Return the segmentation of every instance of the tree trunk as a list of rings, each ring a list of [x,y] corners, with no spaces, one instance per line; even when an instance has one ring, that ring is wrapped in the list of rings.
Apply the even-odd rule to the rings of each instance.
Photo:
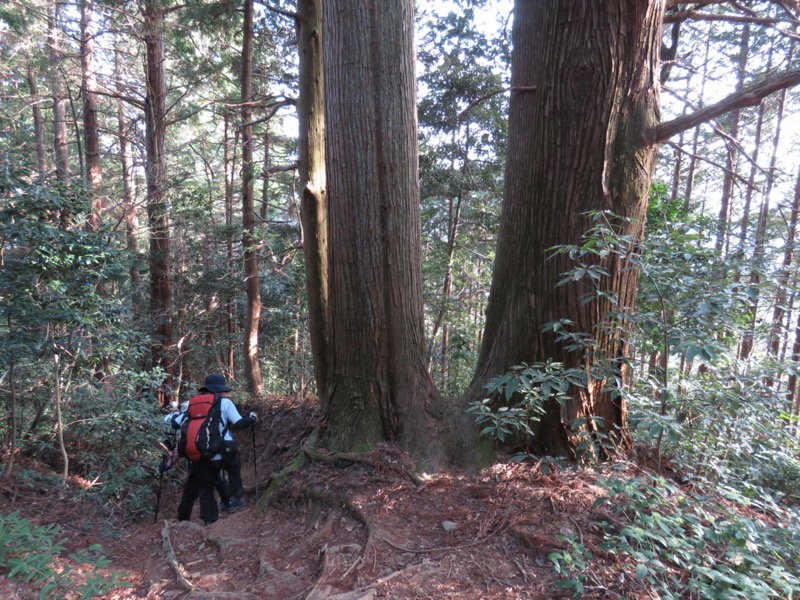
[[[15,362],[14,356],[9,356],[9,367],[8,371],[9,383],[9,430],[7,434],[9,438],[9,446],[7,462],[5,466],[5,470],[4,479],[10,479],[14,465],[17,451],[18,423],[17,417],[18,407],[16,387]],[[8,319],[9,331],[11,331],[11,316],[7,315]]]
[[[610,274],[599,281],[602,290],[617,301],[597,296],[585,303],[586,280],[557,286],[562,275],[574,266],[566,253],[552,256],[552,246],[580,243],[582,234],[593,224],[589,211],[610,211],[627,220],[617,225],[618,234],[641,237],[657,147],[652,139],[659,112],[658,58],[661,40],[662,0],[623,1],[595,0],[580,3],[516,0],[514,14],[509,145],[504,201],[492,284],[477,372],[467,398],[480,398],[486,381],[521,363],[554,359],[569,367],[590,368],[606,360],[618,366],[623,382],[628,375],[623,361],[629,352],[625,334],[611,327],[609,313],[629,310],[634,305],[638,272],[614,253],[598,262]],[[590,378],[588,388],[573,390],[573,398],[561,407],[552,405],[534,433],[540,450],[553,454],[574,454],[575,439],[569,426],[576,417],[602,416],[602,431],[619,436],[617,428],[626,426],[627,411],[624,399],[608,393],[603,379]],[[545,324],[564,318],[572,320],[572,330],[589,334],[596,341],[589,352],[569,351],[549,332],[542,331]]]
[[[242,207],[244,272],[247,298],[244,333],[244,368],[248,391],[251,395],[260,396],[263,391],[263,381],[260,369],[258,350],[258,333],[261,305],[258,253],[259,247],[256,230],[254,191],[255,170],[253,155],[254,140],[251,122],[252,118],[252,56],[253,34],[253,0],[245,0],[244,11],[241,80],[241,97],[242,101],[241,118],[244,124],[241,129],[242,141]]]
[[[44,134],[44,124],[41,107],[36,76],[30,63],[27,66],[27,80],[31,95],[31,102],[37,159],[37,178],[40,182],[44,180],[46,173],[46,166],[47,162],[45,149]]]
[[[788,330],[789,324],[784,325],[784,321],[791,309],[791,304],[787,290],[790,278],[795,249],[798,222],[800,221],[800,170],[798,170],[784,248],[782,267],[778,274],[778,280],[768,351],[777,360],[780,349],[780,342],[785,330]]]
[[[424,365],[424,349],[416,110],[415,105],[414,0],[343,0],[324,4],[324,19],[326,172],[328,177],[330,265],[330,339],[327,392],[320,442],[334,450],[364,451],[385,440],[395,440],[412,453],[440,457],[439,431],[429,409],[437,394]]]
[[[451,197],[448,200],[448,236],[445,274],[442,286],[442,301],[441,306],[435,317],[431,335],[431,344],[430,359],[431,365],[433,358],[433,344],[441,328],[441,339],[440,372],[442,389],[447,385],[448,373],[449,333],[449,325],[445,319],[448,312],[452,290],[452,281],[453,263],[456,246],[456,242],[460,225],[462,198],[460,194],[455,198]]]
[[[734,110],[731,116],[732,120],[730,128],[730,134],[731,140],[728,140],[726,162],[717,228],[716,249],[720,251],[727,249],[728,239],[728,230],[730,222],[731,208],[731,201],[734,180],[738,158],[738,141],[741,110]],[[740,44],[740,50],[738,60],[738,78],[736,90],[740,91],[744,86],[749,48],[750,29],[749,24],[745,23]]]
[[[328,213],[326,193],[324,116],[324,84],[322,58],[322,0],[298,0],[296,24],[299,60],[299,91],[298,108],[299,132],[298,169],[301,194],[301,211],[302,235],[306,277],[309,331],[318,399],[324,404],[326,397],[328,370],[327,354],[328,342],[328,230]]]
[[[69,456],[67,452],[64,437],[64,429],[62,409],[62,384],[61,375],[60,354],[56,351],[53,356],[55,387],[55,397],[56,427],[59,450],[63,461],[62,482],[62,487],[66,487],[68,478],[69,468]]]
[[[140,311],[141,301],[141,275],[138,264],[139,252],[139,220],[136,196],[135,178],[133,168],[133,160],[127,120],[121,100],[117,106],[117,135],[119,147],[119,156],[123,195],[122,202],[126,231],[125,235],[126,243],[126,249],[129,254],[130,265],[129,272],[131,291],[130,301],[135,319],[141,317]],[[115,77],[120,81],[123,60],[121,56],[120,41],[117,37],[115,41],[114,68]]]
[[[87,168],[87,182],[92,198],[92,208],[89,227],[91,231],[99,231],[105,204],[102,192],[102,176],[98,119],[97,115],[96,76],[94,69],[94,62],[93,37],[91,31],[91,22],[93,6],[93,0],[81,0],[81,65],[82,83],[84,148]]]
[[[155,326],[155,338],[152,352],[153,364],[161,366],[171,378],[174,373],[174,361],[170,354],[173,344],[169,216],[166,190],[167,180],[166,139],[166,81],[163,30],[163,10],[158,0],[145,0],[143,9],[144,19],[144,35],[146,50],[146,73],[147,87],[145,103],[146,137],[146,149],[147,209],[150,232],[149,264],[151,285],[150,304],[151,315]]]
[[[86,183],[92,199],[92,205],[87,229],[92,232],[99,232],[102,224],[102,216],[106,206],[102,188],[102,176],[99,129],[97,111],[97,85],[94,67],[94,44],[91,29],[93,5],[93,0],[81,0],[81,93],[83,100],[83,132],[86,161]],[[108,356],[100,356],[95,371],[95,376],[98,381],[103,382],[105,393],[111,393],[110,382],[107,377],[110,373],[110,364]],[[96,290],[100,296],[106,296],[107,292],[103,281],[98,281]]]
[[[60,13],[59,1],[53,0],[49,8],[48,18],[49,36],[48,40],[51,75],[51,89],[53,100],[54,151],[56,168],[56,176],[58,181],[65,182],[69,180],[69,152],[67,136],[66,111],[66,94],[61,72],[62,55],[61,44],[61,35],[59,23]]]

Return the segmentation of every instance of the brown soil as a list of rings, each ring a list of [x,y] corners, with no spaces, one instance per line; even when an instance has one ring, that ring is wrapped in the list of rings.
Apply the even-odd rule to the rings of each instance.
[[[284,485],[264,503],[265,484],[302,453],[301,444],[313,427],[314,410],[310,404],[288,398],[272,398],[256,430],[257,476],[261,482],[257,504],[251,431],[239,433],[245,483],[250,484],[247,507],[204,528],[195,511],[193,522],[178,523],[174,518],[181,482],[181,469],[175,469],[166,476],[158,522],[127,523],[68,492],[33,492],[6,482],[0,488],[0,512],[16,511],[40,523],[60,523],[72,550],[100,542],[112,568],[126,572],[130,587],[117,589],[105,598],[241,598],[329,600],[436,598],[501,600],[567,598],[571,592],[553,585],[559,580],[547,555],[565,548],[560,536],[575,535],[593,552],[593,581],[588,581],[584,598],[638,598],[636,585],[618,564],[597,549],[599,531],[593,523],[611,518],[607,509],[591,507],[602,491],[594,484],[595,472],[568,469],[544,474],[536,464],[498,464],[476,477],[457,473],[436,474],[421,482],[407,476],[408,457],[389,445],[358,459],[308,462],[293,472]],[[0,598],[37,597],[32,587],[0,578]],[[599,585],[599,581],[618,581],[614,591]]]

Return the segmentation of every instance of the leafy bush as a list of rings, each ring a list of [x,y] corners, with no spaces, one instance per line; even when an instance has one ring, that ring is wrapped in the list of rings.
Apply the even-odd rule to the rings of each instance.
[[[737,598],[750,599],[787,598],[800,592],[800,513],[778,509],[774,504],[754,505],[738,493],[728,489],[725,498],[686,492],[663,478],[649,477],[624,480],[613,478],[600,479],[597,483],[609,493],[595,502],[595,506],[609,507],[616,515],[612,522],[600,522],[605,537],[601,550],[616,557],[626,565],[624,573],[628,580],[665,600],[685,598],[722,599]],[[587,575],[586,549],[575,538],[561,537],[569,546],[567,551],[550,554],[549,558],[562,578],[560,585],[572,588],[577,594],[582,591]],[[753,508],[760,509],[753,517]]]
[[[585,374],[579,369],[564,369],[560,363],[549,361],[514,367],[509,373],[492,379],[487,386],[489,397],[471,402],[466,412],[476,415],[477,425],[482,426],[481,434],[505,442],[510,438],[530,440],[533,435],[531,424],[539,421],[546,411],[546,404],[551,401],[562,402],[567,398],[570,386],[585,386]]]
[[[0,572],[10,579],[16,579],[29,583],[38,589],[40,598],[65,597],[90,598],[105,594],[116,587],[129,587],[129,583],[120,580],[121,573],[113,571],[106,573],[99,572],[109,566],[110,561],[100,554],[101,547],[95,544],[83,550],[63,556],[66,550],[64,539],[59,539],[61,531],[56,525],[35,526],[16,512],[7,515],[0,514]]]

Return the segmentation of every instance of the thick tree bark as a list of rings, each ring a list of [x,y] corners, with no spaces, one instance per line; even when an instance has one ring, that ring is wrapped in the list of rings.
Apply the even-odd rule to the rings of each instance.
[[[150,232],[149,262],[151,287],[150,309],[155,328],[155,338],[152,352],[153,364],[161,366],[171,377],[174,373],[174,360],[169,354],[173,345],[169,216],[166,190],[167,180],[166,137],[166,96],[167,92],[163,30],[163,11],[159,0],[145,0],[143,8],[144,24],[144,37],[146,49],[146,75],[147,87],[145,105],[146,135],[146,155],[147,209]]]
[[[241,117],[243,125],[241,129],[242,143],[242,202],[243,252],[245,283],[247,298],[244,331],[244,368],[248,391],[252,395],[260,396],[263,391],[263,381],[260,368],[258,349],[258,333],[261,305],[258,253],[259,249],[256,230],[254,192],[255,168],[253,154],[254,139],[251,122],[252,118],[252,57],[253,35],[253,0],[245,0],[244,11],[241,77],[240,79],[242,104]]]
[[[330,336],[327,394],[320,442],[334,450],[363,451],[384,440],[395,440],[412,453],[438,456],[439,426],[431,417],[431,405],[437,395],[424,363],[424,348],[416,112],[415,108],[414,13],[413,0],[343,0],[324,3],[323,38],[325,66],[326,166],[329,204]]]
[[[600,296],[584,303],[588,283],[580,281],[556,287],[563,274],[574,266],[566,254],[552,256],[552,246],[577,243],[592,224],[589,211],[611,211],[627,220],[618,224],[620,235],[641,236],[657,147],[653,137],[659,114],[659,54],[664,0],[628,1],[593,0],[580,3],[515,1],[512,62],[512,88],[505,193],[494,272],[478,369],[467,398],[479,398],[487,381],[517,364],[552,359],[588,370],[602,360],[618,363],[625,379],[626,336],[610,328],[609,314],[632,308],[639,274],[615,254],[598,261],[610,274],[599,282],[603,291],[616,298],[617,305]],[[569,424],[577,417],[601,416],[604,431],[616,436],[627,421],[625,401],[608,393],[603,379],[591,379],[587,388],[573,390],[573,399],[561,407],[552,405],[534,434],[541,451],[562,455],[574,453],[574,441]],[[592,352],[567,351],[551,332],[543,332],[544,324],[564,318],[571,319],[573,331],[588,333],[596,342]]]
[[[301,193],[301,216],[306,277],[309,332],[318,398],[325,405],[328,375],[327,349],[329,325],[327,320],[328,310],[328,212],[326,192],[324,119],[324,87],[322,49],[322,0],[298,0],[296,23],[299,59],[299,97],[298,104],[299,136],[299,182]]]

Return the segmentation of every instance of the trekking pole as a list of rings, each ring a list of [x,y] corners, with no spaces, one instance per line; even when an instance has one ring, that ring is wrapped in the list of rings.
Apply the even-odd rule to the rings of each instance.
[[[162,492],[164,472],[162,470],[160,473],[159,486],[157,496],[157,500],[154,517],[154,524],[157,523],[159,509],[161,496]]]

